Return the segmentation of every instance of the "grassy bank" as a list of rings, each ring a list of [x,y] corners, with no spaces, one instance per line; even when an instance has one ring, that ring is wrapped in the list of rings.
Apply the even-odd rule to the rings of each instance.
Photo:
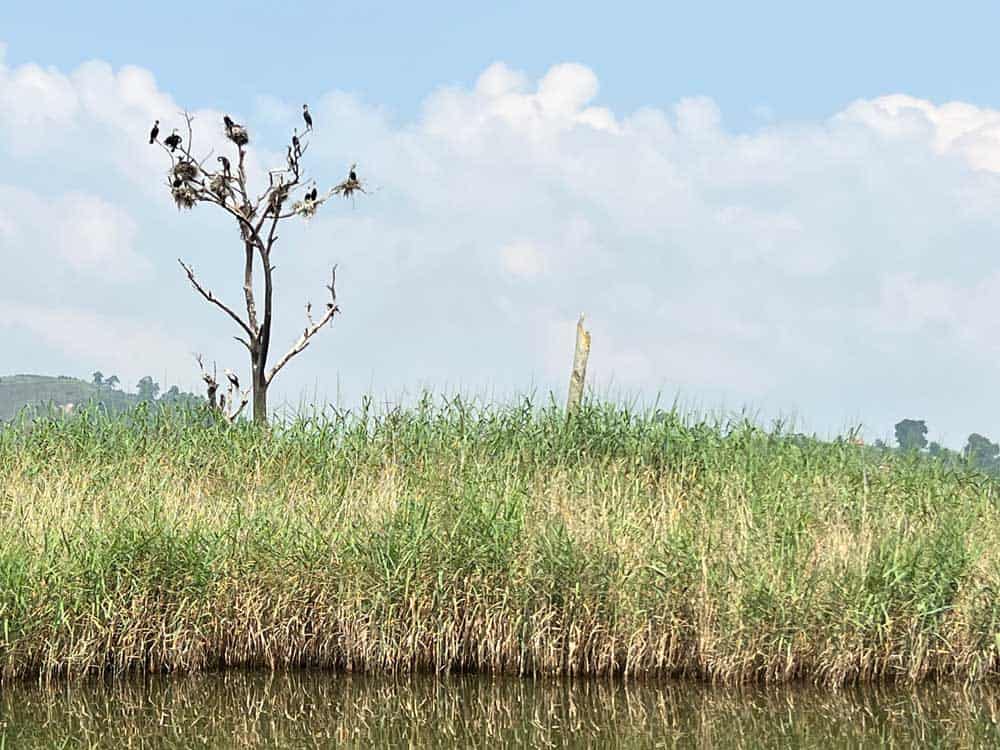
[[[996,483],[972,472],[844,444],[797,441],[744,424],[695,423],[676,414],[636,415],[612,406],[589,406],[569,424],[557,410],[510,407],[484,409],[455,403],[293,422],[265,433],[250,425],[214,426],[192,413],[109,418],[95,414],[0,429],[0,672],[4,679],[143,670],[197,670],[225,665],[316,665],[348,670],[474,670],[519,673],[686,675],[726,682],[808,680],[830,685],[883,679],[982,678],[1000,673],[1000,522]]]

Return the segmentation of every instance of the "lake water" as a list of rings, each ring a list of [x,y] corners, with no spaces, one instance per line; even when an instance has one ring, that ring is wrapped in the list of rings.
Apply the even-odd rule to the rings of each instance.
[[[232,671],[209,675],[156,677],[113,685],[97,684],[50,687],[9,686],[0,693],[0,748],[290,748],[345,747],[373,748],[474,747],[715,748],[1000,747],[1000,688],[851,689],[834,692],[802,687],[763,689],[725,689],[688,683],[623,683],[619,681],[533,681],[482,676],[391,678],[313,672],[249,673]]]

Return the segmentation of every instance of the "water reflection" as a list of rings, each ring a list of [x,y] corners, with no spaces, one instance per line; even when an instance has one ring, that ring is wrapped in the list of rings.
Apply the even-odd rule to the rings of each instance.
[[[283,674],[230,672],[187,677],[157,677],[121,685],[62,686],[57,688],[7,687],[0,695],[0,748],[65,747],[165,748],[456,747],[488,746],[629,748],[1000,747],[996,722],[1000,711],[1000,690],[993,688],[960,689],[936,686],[917,689],[873,689],[832,692],[804,688],[724,689],[684,683],[656,684],[580,681],[533,681],[478,676],[398,679],[303,672]]]

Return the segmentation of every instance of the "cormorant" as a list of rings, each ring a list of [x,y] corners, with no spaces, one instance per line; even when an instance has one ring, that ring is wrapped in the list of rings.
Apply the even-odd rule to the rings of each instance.
[[[152,145],[156,140],[158,136],[159,132],[159,120],[156,120],[153,127],[150,132],[150,137],[149,144]]]
[[[303,117],[306,124],[308,130],[312,130],[313,125],[313,121],[310,113],[307,104],[303,104]]]
[[[239,123],[235,123],[228,115],[224,115],[223,119],[225,125],[227,138],[229,138],[240,147],[245,146],[248,142],[248,135],[245,129]]]
[[[182,138],[177,133],[177,129],[175,128],[170,136],[169,136],[164,140],[164,144],[168,146],[173,153],[177,147],[181,144]]]
[[[239,389],[239,382],[237,377],[235,373],[231,370],[227,368],[223,371],[227,378],[234,388]]]
[[[216,157],[222,166],[224,175],[228,178],[230,175],[230,163],[227,157],[223,156]]]
[[[315,202],[317,200],[318,192],[317,188],[315,186],[312,190],[306,194],[306,198],[311,201]]]
[[[357,182],[357,178],[354,165],[352,167],[349,174],[349,181],[353,182]]]
[[[296,128],[292,137],[292,144],[295,156],[300,158],[301,154],[301,150],[299,138],[297,136],[297,128]]]

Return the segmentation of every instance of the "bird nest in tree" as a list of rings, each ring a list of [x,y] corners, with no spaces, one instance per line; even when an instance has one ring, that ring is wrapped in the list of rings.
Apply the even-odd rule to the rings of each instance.
[[[322,199],[314,200],[307,198],[293,203],[291,207],[292,211],[302,216],[307,219],[312,218],[316,213],[320,204],[322,203]]]
[[[362,184],[357,178],[349,179],[345,180],[333,188],[333,194],[342,195],[346,198],[351,197],[355,191],[366,193]]]
[[[194,162],[185,160],[179,160],[173,167],[171,171],[172,175],[175,179],[184,182],[192,181],[198,178],[198,167]]]
[[[247,131],[243,126],[234,124],[232,127],[227,129],[227,137],[237,145],[240,146],[244,146],[248,143],[249,139]]]
[[[193,208],[197,200],[197,193],[192,187],[184,183],[171,187],[171,193],[179,209],[184,208],[189,209]]]
[[[225,178],[221,175],[216,175],[209,181],[209,188],[211,192],[221,199],[226,195],[227,189]]]
[[[190,160],[180,159],[171,169],[169,183],[171,187],[171,193],[178,208],[193,208],[197,200],[198,195],[197,186],[193,184],[199,175],[199,166]]]

